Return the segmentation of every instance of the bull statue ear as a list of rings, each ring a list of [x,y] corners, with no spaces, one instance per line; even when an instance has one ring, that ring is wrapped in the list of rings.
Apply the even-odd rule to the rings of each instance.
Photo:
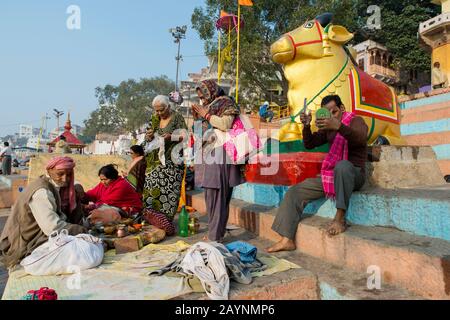
[[[321,25],[324,28],[329,25],[332,21],[333,15],[332,13],[323,13],[315,18]]]
[[[353,39],[354,35],[354,34],[350,33],[345,27],[337,25],[330,25],[325,29],[327,29],[328,35],[329,40],[335,43],[341,44],[343,45],[347,43]]]

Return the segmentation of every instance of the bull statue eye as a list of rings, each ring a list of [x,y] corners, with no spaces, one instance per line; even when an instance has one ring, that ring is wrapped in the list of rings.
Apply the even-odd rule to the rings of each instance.
[[[314,25],[315,24],[314,21],[310,21],[306,23],[305,22],[304,28],[311,29]]]

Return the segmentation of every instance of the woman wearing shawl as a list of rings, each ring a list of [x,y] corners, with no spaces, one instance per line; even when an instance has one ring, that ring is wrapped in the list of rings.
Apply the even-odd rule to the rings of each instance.
[[[146,163],[144,151],[143,147],[139,145],[135,145],[130,148],[130,154],[132,159],[132,163],[131,163],[128,171],[122,172],[122,176],[129,182],[138,193],[142,194],[143,192],[145,180],[145,174],[147,165]]]
[[[197,153],[197,156],[202,156],[202,158],[196,160],[195,171],[195,181],[197,186],[205,189],[205,197],[207,209],[209,217],[209,230],[208,237],[210,241],[216,241],[221,242],[225,235],[229,212],[229,206],[231,199],[233,187],[245,183],[239,166],[230,164],[227,160],[223,146],[213,148],[211,142],[202,148],[202,154]],[[202,137],[204,135],[207,128],[213,128],[225,132],[232,128],[235,117],[239,115],[240,111],[233,99],[225,95],[223,89],[218,86],[214,80],[207,80],[200,83],[196,89],[202,105],[203,106],[193,105],[193,109],[194,119],[201,120]],[[198,121],[195,128],[200,127]],[[213,158],[219,161],[209,161]],[[202,141],[208,140],[205,136]]]
[[[155,113],[151,121],[151,125],[147,130],[149,134],[146,137],[146,145],[156,142],[162,138],[162,146],[156,148],[152,147],[150,152],[146,156],[146,161],[147,165],[143,196],[144,200],[144,204],[147,208],[152,209],[165,215],[169,221],[172,221],[178,208],[184,171],[184,163],[178,164],[172,158],[172,151],[180,142],[176,139],[172,139],[172,135],[182,130],[187,130],[187,126],[183,117],[180,113],[171,110],[169,97],[160,95],[155,98],[153,102],[153,106]],[[180,160],[182,156],[182,150],[180,150]]]
[[[329,236],[335,236],[346,231],[347,226],[345,216],[352,192],[360,189],[365,183],[365,165],[367,157],[367,144],[368,128],[363,119],[353,113],[346,112],[339,96],[334,95],[323,98],[322,107],[327,108],[332,116],[328,119],[319,119],[315,121],[320,131],[311,133],[311,115],[301,114],[301,120],[304,126],[303,131],[304,144],[307,149],[311,149],[329,143],[330,150],[322,165],[321,177],[309,179],[289,189],[280,207],[276,218],[273,224],[272,229],[282,236],[282,240],[266,250],[271,253],[281,251],[291,251],[296,249],[294,239],[303,210],[307,202],[324,197],[335,200],[337,212],[333,221],[328,227],[327,232]]]

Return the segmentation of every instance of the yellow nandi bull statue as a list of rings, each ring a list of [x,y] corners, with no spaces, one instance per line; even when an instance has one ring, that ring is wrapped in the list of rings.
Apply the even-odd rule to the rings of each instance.
[[[280,129],[280,141],[284,142],[302,139],[300,125],[295,122],[303,108],[306,99],[308,108],[315,119],[315,111],[320,107],[322,98],[331,94],[336,94],[340,96],[347,111],[354,112],[364,118],[369,128],[369,136],[368,143],[387,144],[399,145],[403,143],[400,132],[400,111],[396,95],[392,88],[368,75],[356,66],[355,58],[345,44],[353,39],[353,34],[348,32],[345,27],[331,24],[332,14],[325,13],[306,23],[293,31],[286,34],[271,46],[272,59],[276,62],[284,65],[285,76],[289,83],[288,101],[291,108],[291,122]]]

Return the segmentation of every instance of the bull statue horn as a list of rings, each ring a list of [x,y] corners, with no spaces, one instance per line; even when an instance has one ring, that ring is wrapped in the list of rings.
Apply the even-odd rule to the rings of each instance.
[[[321,25],[324,28],[329,25],[332,21],[333,17],[333,14],[331,13],[323,13],[315,18]]]

